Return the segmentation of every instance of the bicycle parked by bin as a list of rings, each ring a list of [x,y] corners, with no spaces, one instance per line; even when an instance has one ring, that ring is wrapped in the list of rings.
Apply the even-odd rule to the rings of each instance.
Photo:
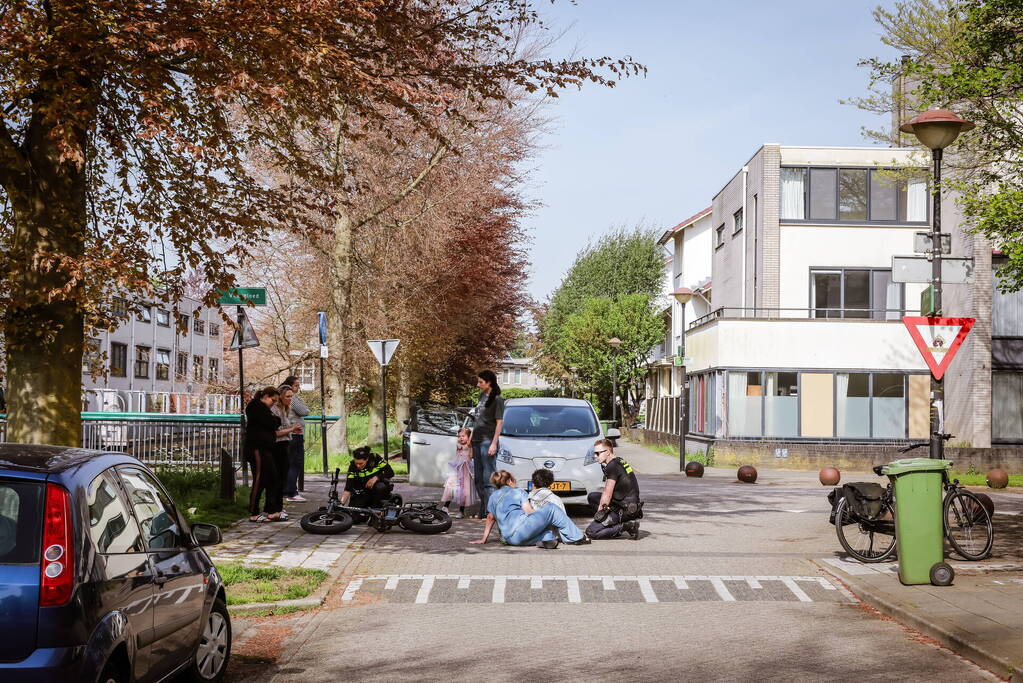
[[[993,544],[993,526],[990,512],[978,496],[963,487],[957,479],[950,479],[946,471],[942,471],[944,493],[942,506],[944,533],[953,550],[964,559],[974,561],[982,560],[990,555]],[[843,497],[835,508],[835,524],[839,542],[849,555],[862,562],[873,563],[886,561],[894,554],[896,546],[894,491],[890,482],[881,498],[881,512],[870,518],[857,514],[849,500]],[[903,453],[929,444],[923,441],[898,450]],[[880,477],[882,466],[878,465],[872,469]],[[951,435],[942,435],[943,440]]]

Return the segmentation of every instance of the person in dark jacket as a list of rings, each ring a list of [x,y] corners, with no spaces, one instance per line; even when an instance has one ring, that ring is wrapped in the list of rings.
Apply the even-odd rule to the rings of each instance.
[[[489,499],[495,490],[490,478],[496,470],[496,459],[503,422],[505,402],[495,373],[488,369],[477,374],[477,386],[480,390],[480,400],[474,411],[475,420],[471,437],[474,465],[474,481],[480,504],[478,517],[485,520],[488,513]]]
[[[276,521],[280,519],[283,508],[282,487],[273,455],[275,441],[283,433],[291,434],[290,430],[281,430],[281,420],[270,410],[280,395],[275,387],[265,387],[257,392],[245,409],[246,416],[245,455],[253,475],[249,505],[250,521],[257,522]],[[263,513],[260,513],[260,498],[265,491]]]
[[[371,452],[371,448],[367,446],[355,449],[347,474],[345,488],[341,496],[341,504],[356,507],[382,507],[391,495],[393,485],[390,480],[394,477],[394,472],[390,465],[380,456]]]

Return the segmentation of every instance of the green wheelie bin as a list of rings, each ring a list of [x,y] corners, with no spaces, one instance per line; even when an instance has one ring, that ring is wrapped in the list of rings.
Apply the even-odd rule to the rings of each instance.
[[[910,458],[891,462],[880,470],[891,479],[894,485],[896,534],[900,581],[906,585],[920,584],[951,585],[955,572],[944,561],[944,531],[942,515],[942,492],[943,472],[952,466],[950,461],[926,458]]]

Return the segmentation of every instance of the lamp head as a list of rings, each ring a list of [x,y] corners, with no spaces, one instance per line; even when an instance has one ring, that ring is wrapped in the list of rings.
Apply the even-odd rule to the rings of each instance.
[[[672,292],[672,295],[679,304],[684,306],[694,295],[693,290],[684,287],[680,287]]]
[[[960,118],[954,113],[948,110],[940,109],[926,111],[918,115],[908,122],[899,127],[901,131],[914,134],[922,144],[933,150],[940,150],[950,145],[960,133],[974,129],[976,124]]]

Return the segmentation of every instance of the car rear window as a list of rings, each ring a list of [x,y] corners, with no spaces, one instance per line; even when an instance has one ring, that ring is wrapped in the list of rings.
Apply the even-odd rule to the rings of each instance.
[[[525,405],[521,406],[506,406],[502,431],[502,435],[542,438],[564,438],[595,437],[599,435],[599,427],[592,410],[584,406],[542,405]]]
[[[40,540],[44,487],[42,483],[0,480],[0,564],[30,564],[39,562]]]

